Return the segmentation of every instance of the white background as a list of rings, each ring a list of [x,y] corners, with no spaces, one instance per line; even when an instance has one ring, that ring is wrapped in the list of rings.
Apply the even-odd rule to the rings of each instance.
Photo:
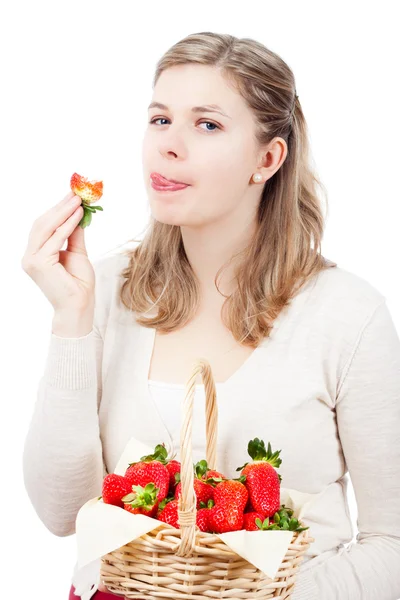
[[[20,265],[33,221],[68,193],[70,176],[74,172],[104,180],[103,213],[97,212],[84,236],[92,260],[136,236],[145,226],[149,212],[142,174],[141,141],[147,122],[147,107],[152,95],[151,83],[156,61],[173,44],[190,33],[210,31],[255,38],[283,57],[295,74],[299,98],[309,127],[313,154],[318,172],[329,193],[329,214],[322,250],[323,255],[374,284],[386,297],[397,328],[400,332],[399,243],[399,50],[397,2],[263,2],[229,3],[150,2],[146,7],[132,1],[46,2],[35,0],[2,5],[0,17],[1,82],[1,227],[2,405],[1,434],[2,484],[1,499],[3,557],[2,598],[22,598],[28,588],[43,600],[67,600],[76,551],[75,536],[57,539],[39,520],[24,489],[22,473],[23,444],[35,402],[37,387],[46,362],[53,308]],[[356,532],[356,503],[350,489],[350,504]]]

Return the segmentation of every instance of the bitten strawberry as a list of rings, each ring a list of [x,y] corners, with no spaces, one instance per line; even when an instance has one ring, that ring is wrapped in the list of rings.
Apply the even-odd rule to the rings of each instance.
[[[279,510],[280,504],[280,485],[281,477],[276,471],[274,467],[279,467],[281,463],[279,456],[280,450],[272,453],[270,442],[267,450],[263,441],[257,438],[249,442],[248,447],[248,453],[253,459],[253,463],[247,463],[237,469],[245,479],[245,485],[248,490],[251,503],[255,511],[259,512],[268,517],[272,515]]]
[[[102,489],[102,496],[100,496],[105,504],[112,504],[122,508],[124,504],[121,498],[132,491],[132,485],[128,479],[121,475],[112,473],[106,475],[103,480]]]
[[[162,462],[153,459],[153,455],[142,457],[139,462],[131,463],[130,464],[125,473],[125,477],[130,481],[132,485],[146,486],[147,484],[152,483],[158,488],[158,494],[157,499],[159,502],[168,496],[170,477],[167,467]]]
[[[149,483],[144,488],[140,485],[132,487],[133,492],[126,495],[121,499],[124,503],[124,509],[134,514],[143,514],[150,517],[155,517],[159,503],[157,499],[158,488],[155,487],[154,483]]]
[[[83,229],[91,223],[92,215],[97,210],[103,211],[102,206],[93,206],[92,203],[98,201],[101,197],[103,193],[103,181],[89,181],[84,177],[76,173],[71,176],[70,183],[71,190],[82,199],[82,205],[84,210],[84,214],[79,224]]]

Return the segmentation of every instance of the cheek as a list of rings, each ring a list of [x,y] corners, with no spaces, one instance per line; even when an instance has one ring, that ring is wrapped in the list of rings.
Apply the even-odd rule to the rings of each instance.
[[[213,187],[222,185],[229,186],[231,181],[233,186],[243,181],[248,175],[252,159],[252,150],[249,146],[248,140],[243,138],[243,136],[229,136],[229,140],[221,138],[214,140],[214,144],[208,144],[207,152],[203,156],[202,160],[198,156],[198,162],[193,163],[197,165],[201,164],[201,180],[205,182],[209,182]]]
[[[142,149],[141,147],[142,153],[142,161],[143,165],[149,164],[149,160],[151,152],[151,145],[149,141],[149,138],[147,134],[145,134],[142,141]]]

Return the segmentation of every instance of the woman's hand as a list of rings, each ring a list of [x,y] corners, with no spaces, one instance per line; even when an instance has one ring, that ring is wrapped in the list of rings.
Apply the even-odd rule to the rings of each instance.
[[[40,288],[52,305],[57,313],[72,313],[76,311],[84,311],[94,305],[95,276],[94,269],[88,258],[84,236],[84,229],[78,225],[83,215],[82,199],[71,191],[65,198],[36,219],[31,229],[26,250],[21,262],[21,266]],[[66,250],[61,249],[67,239],[67,246]]]

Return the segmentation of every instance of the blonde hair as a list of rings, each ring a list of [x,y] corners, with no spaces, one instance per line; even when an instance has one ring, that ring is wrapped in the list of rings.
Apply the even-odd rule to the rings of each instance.
[[[255,40],[208,32],[202,32],[189,35],[172,46],[158,61],[153,82],[153,87],[163,71],[176,65],[192,63],[217,67],[223,76],[233,83],[253,113],[257,124],[256,142],[264,146],[276,136],[282,137],[287,143],[288,153],[284,162],[278,170],[264,185],[258,209],[258,226],[256,234],[247,248],[230,259],[241,257],[235,272],[236,291],[225,298],[221,315],[224,323],[230,330],[237,341],[251,347],[256,347],[262,339],[270,334],[274,320],[304,284],[323,270],[338,265],[325,259],[320,253],[324,222],[317,193],[317,185],[323,191],[327,206],[327,193],[310,164],[310,151],[307,126],[296,92],[294,77],[290,68],[279,56]],[[125,280],[121,286],[120,299],[127,308],[138,313],[135,317],[139,324],[165,332],[171,332],[187,324],[196,314],[200,297],[199,283],[185,253],[179,226],[157,222],[151,214],[146,235],[137,247],[123,253],[130,257],[129,265],[121,272]],[[150,318],[143,315],[158,306],[158,313]],[[223,271],[224,264],[217,274],[214,282],[218,290],[218,275]]]

